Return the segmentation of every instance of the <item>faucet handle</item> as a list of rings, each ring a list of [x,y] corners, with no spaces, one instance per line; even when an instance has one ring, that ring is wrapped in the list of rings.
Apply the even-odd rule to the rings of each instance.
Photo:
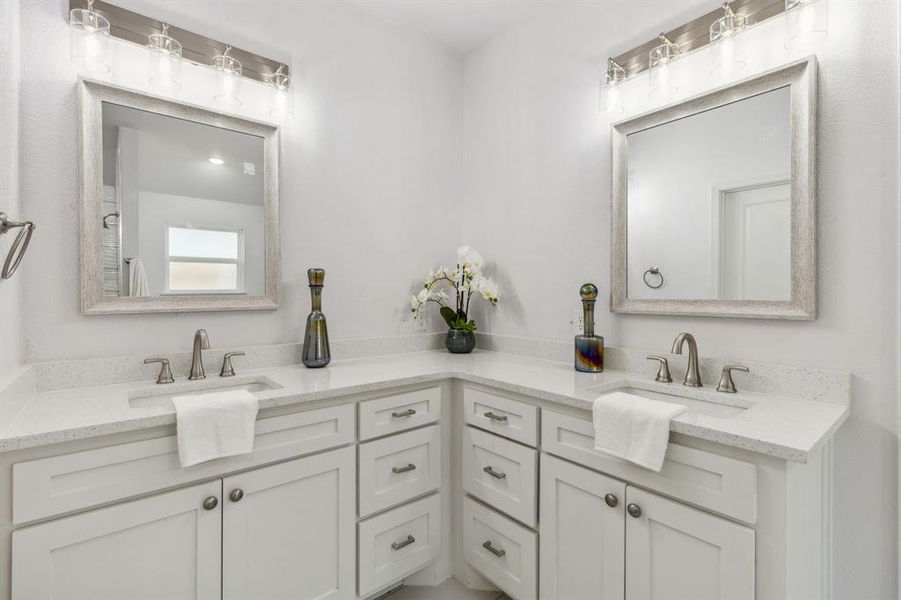
[[[648,355],[646,360],[657,360],[660,364],[655,380],[664,383],[670,383],[673,381],[668,366],[668,360],[664,357],[657,355]]]
[[[235,375],[235,373],[231,360],[232,357],[237,356],[244,356],[246,352],[242,351],[234,351],[225,353],[222,366],[220,373],[220,377],[230,377]]]
[[[156,383],[159,384],[167,384],[175,382],[170,368],[170,363],[168,359],[160,357],[155,357],[153,358],[147,358],[143,360],[144,364],[161,363],[161,368]]]
[[[736,371],[749,372],[749,368],[741,365],[725,365],[722,370],[721,378],[717,387],[717,392],[732,393],[736,393],[737,390],[734,384],[731,374],[732,371]]]

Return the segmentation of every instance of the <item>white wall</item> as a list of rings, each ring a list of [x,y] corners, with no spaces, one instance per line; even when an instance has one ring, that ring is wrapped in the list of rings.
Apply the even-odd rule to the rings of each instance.
[[[315,266],[327,269],[323,301],[332,339],[412,333],[407,299],[428,268],[452,258],[460,233],[446,225],[448,213],[459,207],[461,112],[461,59],[395,29],[343,2],[294,2],[240,3],[203,0],[176,3],[159,0],[120,3],[137,11],[290,63],[297,79],[296,117],[283,127],[281,165],[282,304],[277,312],[87,317],[79,314],[76,74],[68,59],[67,0],[25,2],[22,6],[21,157],[21,193],[30,217],[39,224],[31,259],[24,269],[25,360],[40,360],[185,350],[196,327],[206,327],[215,346],[234,346],[300,341],[309,304],[306,269]],[[140,74],[145,61],[119,67]]]
[[[6,212],[12,219],[19,220],[24,219],[18,192],[18,165],[19,111],[18,91],[19,83],[19,0],[0,1],[0,158],[0,211]],[[21,317],[19,296],[21,278],[21,270],[11,280],[0,280],[0,390],[2,390],[7,379],[13,375],[21,360],[21,344],[20,327]],[[0,266],[5,259],[9,248],[19,230],[14,230],[0,238]],[[23,264],[33,263],[33,256],[29,256]]]
[[[831,32],[820,53],[818,218],[820,315],[815,323],[612,315],[599,305],[596,328],[612,345],[666,351],[679,331],[696,333],[702,354],[846,370],[853,372],[853,416],[835,438],[834,599],[897,598],[897,456],[896,413],[898,356],[897,341],[898,94],[899,58],[898,4],[894,2],[831,2]],[[489,316],[481,331],[561,340],[570,337],[572,312],[578,305],[578,286],[585,281],[596,281],[608,294],[610,157],[607,117],[598,113],[598,89],[604,60],[667,28],[659,17],[638,14],[653,3],[637,3],[629,19],[611,18],[609,3],[565,3],[508,32],[467,57],[464,66],[464,204],[471,217],[466,221],[466,239],[496,263],[507,294],[498,313]],[[781,40],[760,40],[761,45],[781,49]],[[712,3],[692,8],[695,16],[716,6]]]

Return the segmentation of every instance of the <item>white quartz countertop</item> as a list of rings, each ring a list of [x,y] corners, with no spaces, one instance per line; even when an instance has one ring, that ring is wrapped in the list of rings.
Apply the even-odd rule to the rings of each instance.
[[[234,385],[264,381],[279,387],[255,393],[262,409],[306,403],[353,394],[452,378],[482,384],[589,411],[593,400],[604,392],[624,387],[673,395],[669,401],[685,404],[689,410],[672,420],[671,431],[791,461],[805,462],[810,452],[835,432],[848,416],[849,406],[760,393],[716,393],[714,387],[688,388],[677,382],[662,385],[649,376],[609,370],[599,374],[578,373],[569,364],[495,352],[477,351],[469,355],[453,355],[443,351],[429,351],[361,359],[333,361],[326,369],[308,369],[301,365],[244,371],[234,378],[224,379],[214,375],[198,382],[182,381],[159,387],[151,381],[46,392],[9,397],[0,402],[0,453],[69,441],[175,424],[176,418],[171,403],[135,401],[136,396],[159,393],[173,395],[201,393],[215,386]]]

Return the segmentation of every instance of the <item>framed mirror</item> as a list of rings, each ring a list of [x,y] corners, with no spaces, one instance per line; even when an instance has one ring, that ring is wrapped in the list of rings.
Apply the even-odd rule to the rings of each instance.
[[[278,127],[238,118],[84,79],[80,84],[81,118],[81,297],[83,314],[99,314],[277,309],[280,281],[278,210]]]
[[[612,256],[611,304],[613,312],[626,313],[811,320],[816,318],[815,134],[815,59],[811,57],[747,80],[613,125]]]

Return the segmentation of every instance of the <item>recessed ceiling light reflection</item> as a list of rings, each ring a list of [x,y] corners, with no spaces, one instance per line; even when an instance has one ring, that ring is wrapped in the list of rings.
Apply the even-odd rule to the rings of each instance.
[[[209,160],[209,162],[215,165],[220,165],[224,164],[224,160],[220,158],[216,157],[211,157],[207,160]]]

